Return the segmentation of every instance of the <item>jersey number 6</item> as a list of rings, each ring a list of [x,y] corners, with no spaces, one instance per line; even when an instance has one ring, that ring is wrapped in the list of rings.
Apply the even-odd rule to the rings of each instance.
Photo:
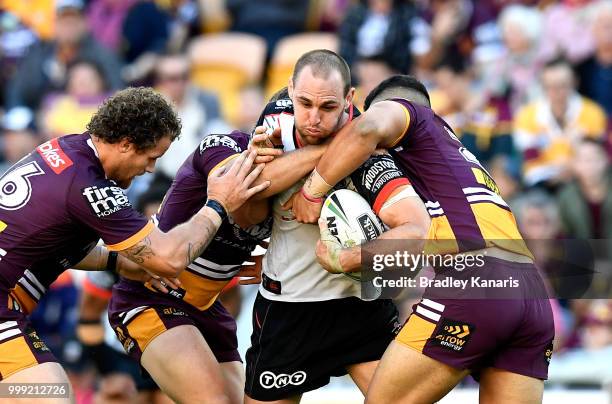
[[[0,208],[7,210],[17,210],[24,206],[29,200],[31,195],[32,189],[30,181],[28,177],[45,174],[38,164],[39,163],[33,161],[7,172],[0,180]]]

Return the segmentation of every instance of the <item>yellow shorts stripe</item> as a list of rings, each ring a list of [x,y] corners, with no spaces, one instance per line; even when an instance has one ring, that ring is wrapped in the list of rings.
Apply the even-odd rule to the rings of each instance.
[[[10,297],[17,302],[20,306],[20,310],[26,314],[31,314],[38,304],[38,302],[31,297],[20,284],[17,284],[13,290],[12,288]],[[15,308],[11,305],[13,302],[9,300],[9,308],[13,309]]]
[[[126,328],[130,337],[134,339],[142,352],[143,352],[151,341],[160,334],[167,330],[163,322],[155,310],[156,309],[146,309],[129,322]]]
[[[419,352],[423,352],[424,347],[427,341],[431,337],[434,332],[437,324],[426,320],[414,314],[412,314],[395,339],[395,340],[416,350]]]
[[[183,301],[195,307],[199,310],[205,310],[212,306],[223,289],[230,281],[228,280],[218,280],[218,281],[205,278],[188,270],[184,270],[179,276],[182,286],[186,291]]]
[[[31,367],[38,364],[38,362],[31,350],[24,337],[20,336],[0,344],[0,381],[23,369]]]

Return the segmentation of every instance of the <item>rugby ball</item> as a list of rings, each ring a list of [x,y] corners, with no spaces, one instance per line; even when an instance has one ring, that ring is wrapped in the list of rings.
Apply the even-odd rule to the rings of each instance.
[[[368,241],[375,239],[383,233],[383,228],[378,218],[366,200],[356,192],[346,189],[343,189],[332,192],[326,199],[322,208],[320,217],[324,219],[331,234],[346,248],[356,246]],[[349,278],[360,281],[361,277],[361,272],[345,273]]]

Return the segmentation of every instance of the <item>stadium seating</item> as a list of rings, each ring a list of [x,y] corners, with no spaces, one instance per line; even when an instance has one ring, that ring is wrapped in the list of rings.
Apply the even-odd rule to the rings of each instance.
[[[194,84],[204,89],[215,92],[219,95],[224,118],[231,123],[236,122],[240,109],[239,95],[242,88],[260,81],[264,65],[266,52],[266,45],[264,40],[256,36],[242,33],[223,33],[204,35],[194,39],[189,46],[188,53],[192,63],[192,70],[191,77]]]
[[[268,72],[268,79],[265,93],[267,99],[279,89],[287,85],[288,80],[291,75],[294,66],[299,57],[304,53],[316,49],[327,49],[337,51],[338,47],[338,40],[336,34],[326,33],[306,33],[289,36],[279,42],[274,51]]]

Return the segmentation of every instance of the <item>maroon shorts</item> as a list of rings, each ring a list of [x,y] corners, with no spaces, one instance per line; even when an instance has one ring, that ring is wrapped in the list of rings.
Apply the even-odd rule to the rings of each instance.
[[[241,361],[237,348],[236,323],[232,317],[218,301],[206,310],[201,311],[183,301],[167,295],[163,295],[150,291],[139,283],[123,279],[114,286],[108,312],[110,323],[128,355],[140,363],[142,354],[150,342],[166,330],[182,325],[191,325],[197,328],[203,336],[216,358],[218,362]]]
[[[443,294],[433,288],[425,290],[422,301],[413,306],[413,312],[396,338],[401,343],[447,365],[461,369],[470,369],[477,379],[480,369],[492,367],[539,379],[547,379],[548,368],[551,357],[554,334],[553,316],[549,299],[534,292],[544,290],[542,281],[534,265],[508,262],[493,258],[487,258],[485,268],[478,269],[485,279],[487,271],[494,271],[501,278],[500,274],[510,275],[518,282],[517,290],[500,292],[503,298],[495,298],[495,288],[485,291],[480,288],[473,288],[480,297],[471,300],[464,290],[458,292],[459,298],[453,298],[446,290]],[[464,274],[467,280],[469,274]]]
[[[50,350],[39,337],[25,314],[20,311],[8,308],[8,305],[14,306],[13,299],[5,292],[0,292],[0,381],[22,370],[46,362],[59,362]]]

